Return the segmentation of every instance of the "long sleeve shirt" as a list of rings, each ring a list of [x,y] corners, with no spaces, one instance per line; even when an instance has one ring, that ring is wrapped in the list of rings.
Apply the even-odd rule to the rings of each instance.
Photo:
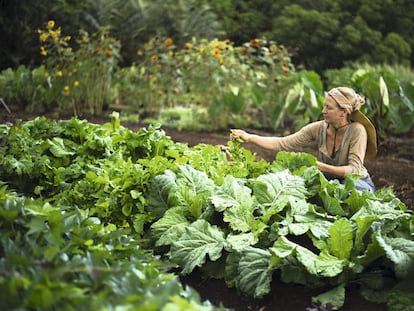
[[[357,174],[363,178],[367,177],[368,173],[364,165],[364,161],[367,145],[367,134],[363,125],[357,122],[350,123],[345,130],[339,150],[335,154],[333,158],[327,149],[326,144],[327,130],[328,124],[324,121],[317,121],[307,125],[297,132],[287,136],[277,138],[275,148],[276,152],[283,150],[288,151],[301,151],[305,147],[311,147],[316,151],[318,160],[327,164],[338,166],[345,166],[345,173],[350,174]]]

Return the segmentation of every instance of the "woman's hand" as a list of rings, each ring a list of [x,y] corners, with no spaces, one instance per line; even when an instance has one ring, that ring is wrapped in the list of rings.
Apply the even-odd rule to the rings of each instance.
[[[244,131],[245,130],[236,129],[232,129],[230,135],[230,139],[234,140],[237,139],[242,139],[244,141],[248,142],[251,135]]]

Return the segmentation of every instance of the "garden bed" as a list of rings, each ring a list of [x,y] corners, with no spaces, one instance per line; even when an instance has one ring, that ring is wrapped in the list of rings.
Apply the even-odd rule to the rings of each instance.
[[[191,286],[197,290],[203,299],[207,299],[217,306],[221,304],[236,311],[243,310],[255,310],[259,311],[270,310],[305,310],[312,306],[311,297],[320,294],[320,289],[316,290],[297,285],[290,285],[280,282],[276,273],[272,282],[271,292],[261,299],[255,299],[239,294],[236,289],[228,288],[223,280],[205,279],[199,270],[195,269],[191,274],[181,277],[182,283]],[[414,201],[413,148],[413,140],[412,135],[402,135],[388,138],[379,144],[379,153],[376,159],[366,164],[372,176],[377,188],[388,187],[393,187],[398,198],[410,209],[414,209]],[[176,142],[182,142],[192,146],[199,144],[208,144],[215,145],[226,144],[229,137],[227,131],[205,131],[201,132],[179,131],[175,129],[164,127],[165,132]],[[360,295],[357,287],[352,285],[347,288],[345,304],[341,310],[386,310],[386,306],[368,302]],[[260,149],[250,144],[243,145],[255,152],[258,158],[262,157],[270,162],[274,159],[274,153]],[[122,124],[133,130],[139,129],[140,125],[132,123]],[[97,123],[105,120],[94,119],[89,121]],[[2,120],[2,122],[14,122],[14,120]]]

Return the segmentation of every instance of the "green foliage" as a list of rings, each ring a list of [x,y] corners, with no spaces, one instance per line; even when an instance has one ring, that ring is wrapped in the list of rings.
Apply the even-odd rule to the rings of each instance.
[[[121,126],[118,114],[113,112],[111,121],[100,126],[76,119],[57,121],[41,118],[11,126],[0,126],[2,136],[0,166],[2,181],[0,188],[0,228],[2,233],[0,271],[2,302],[9,308],[49,308],[83,306],[97,308],[101,306],[153,306],[158,310],[161,305],[200,303],[183,293],[174,276],[160,273],[172,265],[180,267],[183,273],[191,273],[197,266],[209,276],[223,278],[228,285],[247,295],[262,297],[270,292],[272,278],[277,274],[283,282],[320,288],[323,293],[314,300],[340,308],[344,302],[344,290],[349,284],[358,283],[370,300],[379,292],[385,293],[380,300],[405,306],[409,301],[409,295],[396,296],[399,292],[407,293],[414,271],[413,238],[414,216],[391,191],[359,192],[354,188],[355,177],[347,176],[343,184],[335,180],[329,181],[316,169],[316,159],[310,155],[281,152],[274,162],[256,161],[254,156],[239,146],[237,141],[229,143],[230,163],[219,147],[200,145],[191,147],[173,142],[155,127],[133,132]],[[154,251],[162,256],[157,260],[150,255]],[[14,188],[16,192],[8,191],[6,186]],[[28,197],[16,194],[24,192]]]
[[[236,178],[228,175],[217,188],[209,186],[204,195],[211,200],[204,203],[204,212],[197,218],[188,208],[198,201],[194,195],[187,195],[178,201],[173,198],[183,191],[176,186],[182,184],[188,192],[212,184],[202,172],[192,171],[190,180],[187,166],[181,166],[176,174],[168,171],[156,177],[153,185],[163,191],[153,191],[161,196],[152,196],[149,209],[155,208],[158,202],[162,202],[164,215],[150,226],[157,246],[171,246],[167,256],[182,267],[182,273],[189,273],[199,266],[208,266],[221,258],[225,258],[225,270],[222,275],[229,286],[235,287],[245,294],[260,297],[269,293],[272,274],[280,269],[282,281],[324,288],[329,284],[332,289],[316,297],[315,301],[332,304],[336,310],[343,305],[345,299],[344,288],[350,283],[361,282],[366,290],[371,290],[370,285],[361,280],[371,277],[371,270],[387,274],[391,266],[398,280],[382,285],[381,290],[391,293],[411,278],[414,265],[414,258],[411,253],[410,224],[413,220],[412,215],[395,198],[355,191],[352,183],[341,184],[327,181],[321,176],[319,181],[313,179],[312,175],[297,172],[298,176],[280,167],[281,163],[274,163],[274,173],[266,172],[256,178]],[[308,164],[309,159],[299,157],[294,154],[284,153],[285,163],[298,161],[294,167]],[[324,204],[326,195],[330,197],[330,202],[338,204],[338,210]],[[320,185],[317,193],[312,189],[316,183]]]
[[[63,110],[67,110],[72,109],[75,116],[90,115],[101,115],[104,106],[109,104],[112,98],[111,89],[112,86],[111,81],[113,73],[116,69],[117,61],[119,57],[119,43],[114,38],[110,37],[108,32],[104,29],[90,36],[86,31],[80,31],[76,47],[70,46],[71,37],[62,35],[60,27],[55,27],[55,22],[51,19],[46,25],[46,30],[39,29],[38,31],[41,44],[40,48],[40,52],[45,58],[45,65],[47,72],[50,90],[59,107]]]
[[[0,289],[1,307],[7,309],[37,309],[46,310],[63,309],[67,310],[116,308],[152,310],[167,310],[184,306],[193,310],[221,310],[206,302],[201,304],[199,295],[190,289],[184,289],[174,274],[167,273],[168,265],[164,264],[146,250],[142,249],[142,242],[132,236],[130,232],[111,224],[103,224],[98,218],[89,216],[87,211],[67,206],[54,206],[41,200],[32,200],[10,191],[2,184],[0,188],[0,212],[2,239],[0,245]]]
[[[414,109],[414,88],[412,83],[414,80],[414,75],[412,71],[402,66],[374,66],[367,64],[354,63],[349,65],[349,67],[336,70],[328,70],[324,72],[329,87],[333,87],[339,85],[346,85],[352,87],[366,97],[366,105],[362,106],[362,111],[371,119],[381,137],[385,137],[390,134],[410,132],[414,125],[413,117]]]
[[[178,49],[171,38],[156,37],[147,43],[144,50],[139,50],[137,64],[127,70],[121,70],[116,77],[116,84],[119,89],[117,102],[150,117],[160,117],[159,121],[163,121],[170,116],[175,122],[173,114],[183,110],[177,121],[178,125],[186,124],[186,112],[190,112],[194,118],[193,123],[216,128],[226,128],[230,124],[242,125],[247,124],[253,120],[257,125],[266,126],[273,121],[273,117],[269,120],[269,110],[275,109],[275,102],[281,101],[280,94],[274,91],[273,87],[281,85],[293,75],[294,71],[288,51],[274,42],[264,40],[254,39],[240,46],[235,46],[231,41],[207,40],[199,40],[194,39],[186,44],[186,48]],[[205,117],[204,111],[208,112],[208,118]],[[211,118],[216,121],[211,123]]]

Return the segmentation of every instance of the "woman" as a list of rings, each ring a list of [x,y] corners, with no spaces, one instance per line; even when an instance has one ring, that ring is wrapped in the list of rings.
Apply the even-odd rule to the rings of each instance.
[[[375,187],[364,165],[364,159],[371,159],[375,157],[377,152],[376,135],[375,128],[366,116],[358,110],[366,101],[352,89],[347,87],[338,87],[330,90],[327,94],[322,112],[324,120],[311,123],[304,127],[300,131],[285,137],[268,137],[251,134],[239,129],[232,130],[230,135],[231,139],[240,138],[247,142],[255,144],[263,148],[278,151],[284,150],[289,151],[299,151],[304,147],[313,147],[317,152],[317,168],[329,179],[336,178],[342,180],[346,174],[356,174],[361,177],[356,183],[356,189],[375,192]]]

